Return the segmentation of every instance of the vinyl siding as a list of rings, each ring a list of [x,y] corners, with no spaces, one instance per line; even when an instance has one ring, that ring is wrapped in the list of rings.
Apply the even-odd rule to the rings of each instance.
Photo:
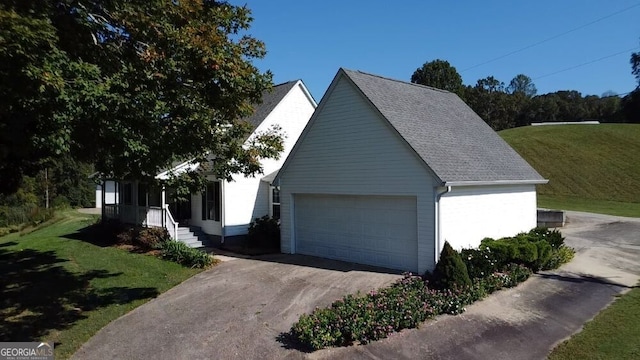
[[[455,249],[477,247],[482,239],[486,237],[497,238],[514,235],[520,232],[527,231],[536,226],[536,191],[534,185],[502,185],[500,186],[454,187],[451,192],[442,196],[440,202],[441,230],[442,247],[446,239]]]
[[[395,131],[343,76],[337,80],[318,110],[312,123],[305,132],[294,153],[280,176],[282,236],[281,250],[286,253],[294,253],[294,194],[370,195],[415,196],[417,202],[418,272],[434,268],[434,190],[435,180],[424,164]]]
[[[302,84],[297,83],[254,132],[254,134],[268,130],[272,125],[279,125],[284,133],[284,150],[279,159],[266,159],[262,160],[263,173],[252,177],[248,177],[241,175],[234,176],[233,181],[224,183],[224,218],[225,236],[243,235],[247,233],[249,223],[255,218],[269,214],[269,184],[260,180],[264,175],[272,173],[280,168],[315,110],[315,106],[307,97]]]

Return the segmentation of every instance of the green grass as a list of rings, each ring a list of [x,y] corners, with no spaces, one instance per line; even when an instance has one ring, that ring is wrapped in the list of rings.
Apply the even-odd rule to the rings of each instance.
[[[524,127],[501,131],[500,135],[542,175],[549,180],[549,184],[538,186],[539,206],[554,208],[602,213],[616,215],[640,217],[640,124],[603,124],[601,125],[564,125]]]
[[[13,234],[0,238],[0,341],[30,341],[43,340],[56,342],[56,359],[68,358],[95,333],[110,322],[195,274],[201,270],[187,268],[149,255],[135,254],[101,244],[91,233],[79,231],[96,221],[95,217],[70,211],[63,214],[63,220],[23,236]]]
[[[590,322],[585,325],[583,330],[555,348],[549,356],[550,360],[575,359],[640,359],[640,288],[636,288],[621,297],[610,306],[599,314]]]

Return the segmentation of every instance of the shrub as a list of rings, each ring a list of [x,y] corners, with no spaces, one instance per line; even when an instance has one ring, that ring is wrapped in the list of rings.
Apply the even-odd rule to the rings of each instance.
[[[550,255],[550,257],[546,264],[543,266],[543,270],[557,269],[559,267],[563,264],[570,262],[573,258],[575,254],[575,250],[564,245],[557,249],[553,249]]]
[[[438,262],[432,275],[428,276],[436,287],[441,289],[458,287],[467,287],[471,285],[471,281],[465,264],[462,260],[459,253],[452,248],[448,242],[445,242]]]
[[[213,263],[213,258],[207,254],[194,248],[191,248],[183,242],[173,240],[169,240],[160,243],[161,254],[162,258],[167,259],[188,267],[195,268],[205,268]]]
[[[278,220],[264,215],[263,217],[254,219],[249,226],[247,238],[251,245],[256,246],[270,248],[280,248],[280,224]]]
[[[534,238],[539,241],[544,240],[549,243],[550,246],[554,249],[558,249],[564,245],[564,241],[565,239],[562,235],[559,230],[551,230],[547,228],[543,227],[536,227],[529,232],[528,235]]]
[[[141,229],[140,227],[136,227],[132,226],[123,225],[120,227],[114,228],[113,231],[117,231],[115,235],[116,239],[116,243],[121,244],[126,244],[133,245]]]
[[[67,209],[71,207],[69,203],[69,200],[64,196],[60,195],[55,197],[52,201],[51,205],[53,208],[60,209]]]
[[[495,256],[487,247],[477,249],[463,249],[460,254],[462,260],[466,265],[469,276],[471,279],[484,277],[499,270]]]
[[[171,239],[169,234],[165,228],[150,227],[148,228],[144,228],[139,231],[135,240],[135,244],[147,251],[159,248],[163,242],[169,241]]]

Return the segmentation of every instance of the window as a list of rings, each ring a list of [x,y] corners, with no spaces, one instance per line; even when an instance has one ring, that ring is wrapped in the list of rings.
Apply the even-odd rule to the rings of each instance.
[[[132,205],[132,184],[130,183],[125,183],[123,184],[122,193],[122,203],[125,205]]]
[[[138,183],[138,206],[146,206],[147,204],[147,195],[148,187],[146,184]]]
[[[219,180],[214,182],[209,182],[206,187],[202,194],[202,220],[209,220],[220,221],[221,217],[221,189]]]
[[[280,191],[278,187],[273,187],[272,190],[272,217],[279,220],[280,218]]]

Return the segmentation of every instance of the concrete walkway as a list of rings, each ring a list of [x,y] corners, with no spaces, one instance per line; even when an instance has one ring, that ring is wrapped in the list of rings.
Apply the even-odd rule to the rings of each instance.
[[[262,359],[296,358],[335,359],[542,359],[558,343],[580,329],[582,325],[612,301],[615,295],[636,285],[640,275],[640,220],[599,215],[568,212],[568,224],[563,230],[569,244],[578,250],[576,258],[558,271],[541,273],[514,289],[499,292],[470,306],[465,314],[454,316],[442,316],[427,322],[419,329],[404,331],[384,340],[367,345],[323,350],[308,354],[285,347],[275,339],[282,332],[287,331],[301,313],[308,312],[316,306],[325,306],[346,293],[378,287],[393,281],[397,275],[351,267],[347,264],[304,257],[280,255],[259,260],[237,259],[200,274],[110,324],[99,332],[74,355],[78,359],[143,359],[151,357],[162,359],[189,358]]]

